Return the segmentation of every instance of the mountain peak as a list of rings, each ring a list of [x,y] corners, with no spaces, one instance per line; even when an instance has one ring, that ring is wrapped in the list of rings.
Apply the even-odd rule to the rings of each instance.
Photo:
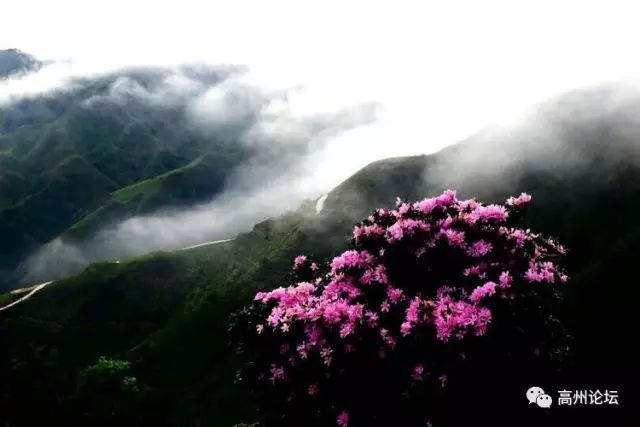
[[[0,50],[0,79],[6,78],[12,75],[36,70],[41,66],[41,62],[32,56],[16,48],[12,48],[4,50]]]

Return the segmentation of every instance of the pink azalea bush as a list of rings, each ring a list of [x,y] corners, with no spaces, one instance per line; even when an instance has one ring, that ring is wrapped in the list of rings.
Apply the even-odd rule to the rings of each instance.
[[[302,401],[338,426],[383,424],[380,417],[365,419],[365,410],[350,407],[357,398],[346,396],[343,389],[357,390],[358,384],[367,384],[372,376],[384,372],[397,386],[392,393],[404,396],[418,394],[423,399],[443,393],[456,372],[456,365],[493,333],[497,337],[510,327],[530,328],[532,332],[524,338],[526,353],[537,357],[545,344],[544,319],[525,308],[550,296],[569,279],[556,261],[566,250],[557,242],[513,225],[512,221],[532,199],[527,193],[509,198],[504,206],[495,204],[485,205],[475,200],[458,200],[455,191],[447,190],[438,196],[411,203],[399,200],[394,210],[379,209],[354,227],[352,248],[335,257],[326,267],[304,255],[295,257],[293,271],[299,280],[291,285],[257,293],[254,306],[258,312],[253,329],[261,348],[264,369],[256,364],[259,379],[285,402]],[[420,404],[414,408],[421,423],[429,422],[428,405]],[[384,386],[376,394],[386,393]]]

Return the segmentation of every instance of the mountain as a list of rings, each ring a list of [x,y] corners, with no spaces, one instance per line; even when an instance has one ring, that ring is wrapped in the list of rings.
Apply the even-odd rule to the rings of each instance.
[[[31,83],[30,76],[1,80],[0,107],[0,291],[31,283],[44,270],[43,281],[70,274],[94,261],[122,258],[151,251],[193,245],[207,238],[216,239],[226,237],[225,230],[214,230],[162,240],[162,231],[154,233],[160,239],[136,239],[132,233],[124,232],[121,239],[110,239],[120,225],[167,213],[183,212],[215,200],[224,201],[239,193],[246,194],[279,185],[283,186],[287,176],[332,136],[372,121],[375,116],[375,106],[368,104],[351,106],[335,112],[299,115],[293,113],[289,97],[297,88],[278,90],[259,87],[247,77],[247,69],[239,66],[194,64],[172,67],[136,67],[80,76],[68,76],[54,89],[6,97],[15,83]],[[233,230],[247,230],[256,218],[264,219],[268,214],[256,212],[234,220]],[[72,260],[58,250],[61,246],[83,255]],[[41,73],[47,73],[52,64],[43,66]]]
[[[631,360],[631,344],[637,325],[632,307],[640,294],[632,279],[636,274],[634,261],[640,254],[640,228],[635,220],[640,203],[640,121],[635,113],[640,106],[640,95],[625,85],[606,85],[570,93],[541,105],[521,126],[486,129],[464,141],[432,155],[384,159],[363,168],[328,194],[319,214],[313,201],[306,202],[297,210],[256,225],[252,231],[239,235],[235,240],[182,251],[155,253],[125,262],[96,264],[77,275],[52,283],[26,302],[0,313],[0,411],[11,425],[28,425],[56,419],[69,425],[128,423],[132,425],[228,425],[255,420],[253,397],[233,382],[240,362],[233,348],[227,322],[231,313],[249,302],[256,291],[286,285],[293,258],[302,253],[325,261],[345,248],[354,223],[375,208],[392,206],[396,196],[416,200],[455,187],[461,197],[475,196],[484,201],[500,201],[526,190],[535,198],[526,219],[533,229],[558,238],[570,248],[567,264],[572,280],[565,289],[561,317],[573,337],[573,357],[565,371],[554,375],[550,386],[557,389],[619,389],[624,397],[636,367]],[[527,412],[526,420],[518,407],[508,405],[527,389],[502,391],[502,405],[494,410],[492,425],[513,425],[509,413],[525,425],[607,424],[620,425],[628,420],[623,408],[582,407],[575,411]],[[110,396],[110,421],[97,417],[106,401],[82,395],[83,369],[95,363],[100,355],[130,361],[140,392],[122,402]],[[479,407],[459,414],[483,426],[482,407],[496,401],[489,384],[469,384]],[[478,387],[488,391],[477,395]]]
[[[17,49],[10,49],[6,50],[0,50],[0,79],[6,78],[13,75],[37,70],[42,64],[41,62],[37,60],[32,56],[25,53]]]
[[[20,278],[15,269],[26,256],[55,237],[68,231],[68,236],[78,236],[78,230],[94,231],[110,221],[114,222],[157,209],[183,206],[205,201],[222,191],[226,179],[238,165],[250,155],[250,149],[237,142],[237,131],[204,130],[191,125],[186,100],[157,95],[172,79],[183,78],[203,87],[212,87],[242,71],[232,67],[198,67],[178,70],[147,68],[123,70],[104,75],[75,79],[64,88],[34,96],[25,97],[0,105],[0,289],[16,283]],[[9,64],[9,58],[23,58],[20,63],[29,63],[19,51],[3,51],[0,64]]]

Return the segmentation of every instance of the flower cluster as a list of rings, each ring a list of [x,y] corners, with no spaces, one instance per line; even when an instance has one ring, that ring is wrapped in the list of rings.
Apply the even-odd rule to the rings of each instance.
[[[455,191],[448,190],[439,196],[412,203],[399,200],[393,210],[380,209],[354,227],[353,248],[334,258],[325,270],[302,255],[295,258],[293,272],[307,268],[313,278],[267,292],[259,292],[254,299],[266,310],[265,318],[254,328],[266,339],[279,344],[279,350],[264,377],[273,384],[286,384],[295,372],[315,364],[322,370],[331,370],[359,351],[375,349],[376,357],[383,358],[403,345],[431,340],[444,347],[487,334],[496,318],[493,307],[501,302],[507,304],[536,291],[536,287],[560,284],[567,281],[567,276],[552,259],[565,252],[561,245],[508,223],[513,213],[529,203],[532,197],[525,193],[508,199],[505,206],[495,204],[485,205],[475,200],[458,200]],[[443,387],[447,381],[447,372],[429,370],[438,365],[423,354],[415,354],[415,358],[407,369],[407,381],[423,383],[429,373]],[[302,394],[312,399],[322,393],[322,376],[302,384]],[[338,426],[347,427],[351,419],[347,408],[341,408],[335,417]]]

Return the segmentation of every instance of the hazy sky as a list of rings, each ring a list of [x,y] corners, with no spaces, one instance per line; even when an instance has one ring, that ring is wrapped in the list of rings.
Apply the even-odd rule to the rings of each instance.
[[[562,90],[607,79],[636,74],[639,68],[637,12],[632,3],[573,1],[383,1],[245,1],[144,0],[76,1],[4,0],[1,7],[0,48],[17,47],[43,58],[70,58],[98,68],[122,64],[173,63],[185,61],[228,62],[247,64],[261,71],[261,78],[277,84],[301,82],[316,89],[305,108],[312,110],[352,100],[375,99],[385,107],[385,130],[379,129],[377,134],[404,141],[389,151],[429,151],[458,139],[490,121],[508,121],[519,108]]]

